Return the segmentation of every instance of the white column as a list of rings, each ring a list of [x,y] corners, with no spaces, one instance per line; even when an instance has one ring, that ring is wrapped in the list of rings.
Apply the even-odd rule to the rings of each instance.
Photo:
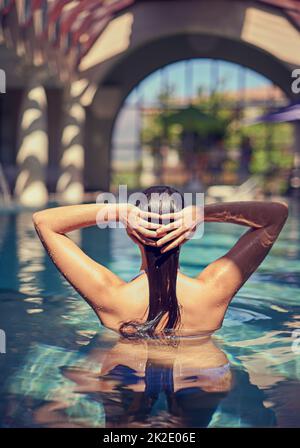
[[[83,141],[83,128],[85,121],[85,110],[80,101],[82,91],[86,85],[80,81],[75,81],[65,92],[63,111],[63,123],[61,148],[60,169],[60,174],[57,183],[56,189],[59,199],[67,203],[77,203],[82,201],[84,192],[83,185],[84,150]]]
[[[16,160],[19,170],[17,177],[15,188],[15,195],[22,205],[33,207],[40,207],[47,203],[48,199],[48,194],[45,182],[46,174],[46,168],[48,161],[47,111],[47,102],[44,88],[37,82],[32,81],[27,90],[26,90],[21,108],[21,114],[18,143],[18,148]]]

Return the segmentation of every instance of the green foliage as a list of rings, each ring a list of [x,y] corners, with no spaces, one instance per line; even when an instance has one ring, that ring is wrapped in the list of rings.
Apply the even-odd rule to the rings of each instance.
[[[252,126],[248,126],[243,129],[241,135],[250,137],[253,148],[253,159],[251,165],[251,172],[259,174],[264,174],[274,170],[283,169],[287,169],[291,167],[293,162],[293,154],[292,150],[293,142],[293,126],[288,123],[279,123],[275,124],[261,123]]]
[[[139,187],[140,183],[139,175],[140,173],[135,170],[130,170],[132,171],[127,171],[117,172],[113,173],[111,181],[111,184],[115,186],[120,185],[127,185],[127,186],[129,190],[133,190]]]
[[[240,112],[236,106],[236,101],[223,92],[214,92],[210,95],[200,90],[192,105],[180,109],[174,106],[174,88],[169,86],[164,88],[158,96],[158,100],[160,104],[160,109],[144,117],[144,123],[142,133],[142,142],[150,146],[154,153],[159,152],[160,146],[165,143],[181,152],[183,133],[190,132],[198,135],[198,143],[195,148],[196,151],[208,151],[211,144],[217,139],[224,139],[225,145],[228,152],[240,149],[242,137],[250,137],[253,150],[253,156],[250,169],[253,174],[266,174],[273,170],[289,169],[292,165],[293,126],[289,123],[275,124],[259,124],[248,126],[241,126]],[[233,162],[226,165],[231,170],[237,169],[237,163]],[[265,112],[262,108],[257,110],[257,116]],[[243,113],[248,113],[246,105]]]
[[[232,113],[224,108],[224,98],[219,94],[215,94],[209,97],[198,98],[195,105],[190,105],[180,109],[172,107],[172,102],[173,88],[167,88],[159,94],[158,99],[160,103],[160,109],[154,114],[145,118],[142,134],[142,139],[143,143],[150,144],[154,149],[163,143],[168,141],[168,145],[179,149],[182,140],[183,134],[189,132],[197,135],[199,143],[195,149],[204,151],[207,146],[217,139],[223,139],[226,135],[230,123],[232,119]]]

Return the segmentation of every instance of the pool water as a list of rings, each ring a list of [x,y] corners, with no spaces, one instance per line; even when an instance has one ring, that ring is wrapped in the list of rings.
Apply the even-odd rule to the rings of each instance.
[[[118,335],[100,326],[94,313],[57,271],[45,252],[33,229],[30,212],[1,213],[0,226],[0,328],[6,335],[6,354],[0,354],[0,419],[2,427],[256,427],[300,427],[300,207],[296,203],[291,206],[290,217],[276,244],[262,265],[239,292],[230,305],[222,328],[209,340],[200,338],[169,343],[165,341],[133,343],[119,341]],[[72,233],[71,237],[91,256],[129,281],[139,270],[139,252],[122,230],[90,228]],[[192,240],[183,247],[181,257],[181,269],[186,274],[195,275],[209,263],[227,251],[244,230],[238,226],[211,223],[205,225],[204,237],[200,240]]]

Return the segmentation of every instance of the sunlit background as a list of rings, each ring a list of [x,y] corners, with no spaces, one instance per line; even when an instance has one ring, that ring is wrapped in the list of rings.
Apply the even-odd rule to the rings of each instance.
[[[0,329],[6,333],[6,345],[1,340],[0,369],[0,427],[7,427],[203,427],[300,427],[300,344],[300,230],[299,225],[300,169],[300,3],[295,0],[83,0],[0,0]],[[149,359],[149,353],[141,351],[149,367],[148,374],[133,369],[140,361],[133,346],[115,345],[118,337],[101,325],[91,309],[58,272],[39,241],[32,224],[32,211],[54,205],[94,202],[100,191],[117,192],[120,184],[127,185],[130,191],[160,183],[172,184],[182,191],[204,192],[206,202],[248,200],[283,200],[289,203],[289,218],[278,240],[263,263],[237,294],[229,308],[222,328],[212,339],[220,352],[227,356],[230,366],[225,373],[199,345],[191,358],[199,364],[195,376],[203,387],[188,387],[184,378],[179,394],[162,380],[174,376],[174,364],[166,373],[160,364]],[[127,237],[124,229],[103,229],[93,227],[74,231],[69,235],[86,253],[128,282],[135,276],[141,266],[138,250]],[[187,242],[181,250],[180,269],[192,277],[230,249],[244,230],[238,226],[205,222],[204,238]],[[104,379],[102,370],[106,361],[111,366]]]
[[[245,126],[246,120],[287,104],[288,100],[285,94],[268,79],[251,70],[239,65],[220,60],[200,59],[192,59],[171,64],[155,72],[142,81],[126,98],[116,119],[112,140],[112,188],[122,183],[135,188],[157,182],[176,184],[183,187],[189,180],[191,167],[195,164],[196,178],[201,180],[204,188],[215,183],[234,185],[241,183],[252,175],[259,175],[268,180],[263,190],[277,194],[286,193],[288,186],[288,174],[293,165],[293,129],[291,124],[287,123],[272,125],[264,123],[253,126]],[[210,169],[213,165],[214,148],[223,152],[216,179]],[[251,154],[246,162],[243,157],[243,151],[247,151],[246,138],[251,149]],[[209,118],[215,123],[212,127]]]
[[[206,192],[208,200],[225,199],[234,193],[243,198],[290,195],[299,191],[299,91],[292,88],[300,58],[298,3],[281,1],[220,1],[211,6],[200,0],[187,3],[177,1],[107,0],[99,1],[14,1],[1,1],[0,55],[1,75],[0,114],[0,201],[6,205],[13,202],[32,207],[42,206],[50,200],[71,203],[94,199],[99,191],[116,190],[120,182],[133,189],[164,182],[186,189]],[[278,115],[284,106],[291,108],[295,103],[298,109],[284,116]]]

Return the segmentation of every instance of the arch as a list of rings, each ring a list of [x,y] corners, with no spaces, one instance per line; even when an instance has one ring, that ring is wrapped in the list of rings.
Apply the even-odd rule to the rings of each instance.
[[[157,39],[136,50],[116,63],[113,67],[110,72],[108,72],[99,86],[93,102],[93,106],[96,113],[101,100],[102,91],[112,86],[120,86],[122,94],[120,98],[121,103],[135,86],[148,76],[157,70],[172,63],[187,59],[202,58],[216,59],[223,60],[241,65],[254,71],[262,75],[267,78],[283,90],[288,97],[293,98],[294,95],[291,89],[291,84],[292,80],[290,67],[285,64],[266,51],[249,44],[239,41],[231,40],[227,38],[200,34],[180,34],[161,39]],[[140,65],[135,64],[142,56],[145,61]]]
[[[103,60],[97,65],[86,66],[85,75],[93,78],[99,85],[92,102],[88,108],[86,130],[85,181],[85,189],[90,190],[108,189],[110,174],[110,143],[114,122],[124,100],[135,85],[157,69],[180,60],[194,58],[204,58],[221,59],[247,67],[266,77],[283,90],[289,99],[296,98],[291,89],[291,73],[297,62],[297,55],[293,61],[291,55],[283,56],[281,49],[285,45],[284,38],[276,27],[280,22],[288,34],[297,36],[297,46],[300,41],[300,33],[282,12],[272,7],[263,6],[250,1],[238,2],[221,0],[210,2],[209,8],[205,2],[197,3],[197,9],[194,1],[160,2],[141,2],[132,7],[129,12],[124,12],[123,16],[131,14],[131,19],[127,19],[127,33],[128,47],[120,48],[118,53]],[[272,36],[277,42],[272,41],[269,49],[259,34],[258,26],[262,18],[265,18],[268,37]],[[97,51],[96,43],[93,50]],[[106,42],[110,41],[106,35]],[[227,15],[230,7],[230,16]]]

